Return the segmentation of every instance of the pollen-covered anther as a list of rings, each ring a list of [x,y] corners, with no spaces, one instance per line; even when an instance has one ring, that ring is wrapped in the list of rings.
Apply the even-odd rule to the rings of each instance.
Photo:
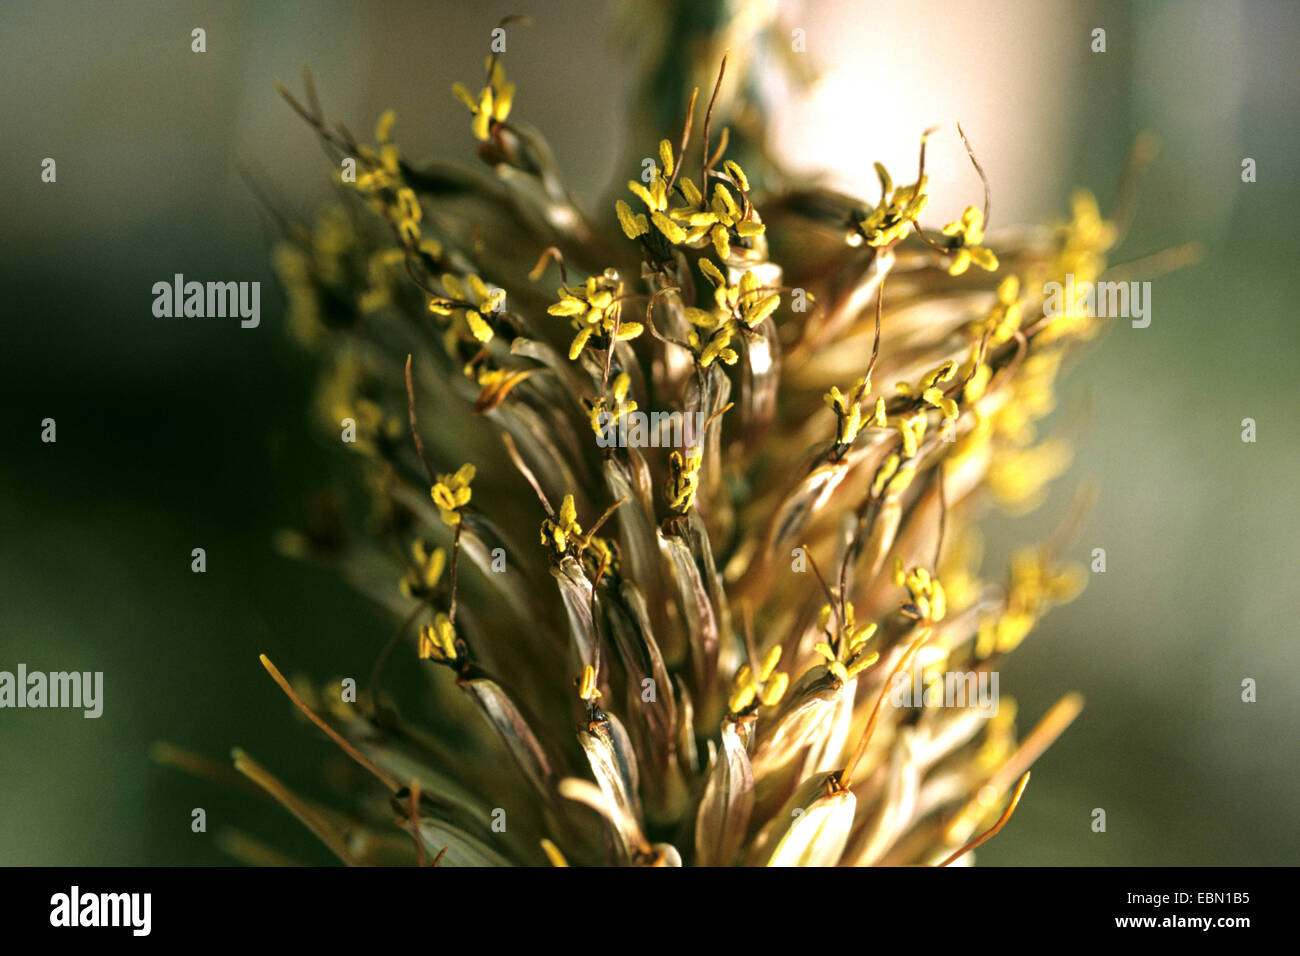
[[[628,415],[638,410],[638,403],[628,398],[631,381],[629,376],[625,371],[616,377],[611,387],[612,401],[607,396],[601,396],[594,401],[584,400],[584,405],[588,408],[590,424],[597,436],[605,436],[618,427],[620,422]]]
[[[769,650],[755,674],[749,664],[744,664],[737,670],[728,702],[729,713],[739,715],[752,709],[756,704],[769,707],[774,706],[782,699],[789,685],[789,673],[775,671],[782,654],[782,648],[778,645]]]
[[[947,271],[950,275],[959,276],[966,272],[972,263],[987,271],[996,271],[999,265],[996,255],[990,250],[982,246],[984,239],[983,225],[984,219],[982,211],[976,207],[968,206],[958,221],[945,225],[942,231],[948,242],[951,258]]]
[[[460,523],[461,518],[460,511],[469,503],[472,493],[470,485],[476,473],[475,466],[467,463],[454,473],[439,475],[438,480],[431,488],[431,496],[445,524],[453,527]]]
[[[422,538],[417,538],[412,546],[413,565],[399,584],[400,593],[409,598],[423,598],[433,591],[441,577],[446,564],[446,554],[441,548],[431,548]]]
[[[476,98],[462,83],[453,83],[452,92],[473,114],[471,128],[475,137],[481,141],[489,140],[491,128],[494,124],[505,122],[511,110],[516,90],[515,84],[507,81],[500,59],[491,55],[487,60],[488,81]]]
[[[589,664],[584,667],[579,683],[579,696],[583,701],[593,702],[599,699],[601,694],[598,688],[595,667]]]
[[[431,624],[427,623],[420,628],[417,653],[420,659],[431,659],[441,663],[451,663],[457,661],[456,636],[454,627],[446,614],[438,613]]]
[[[877,631],[877,623],[857,624],[853,602],[846,602],[842,609],[842,621],[831,605],[824,605],[818,617],[818,625],[827,635],[827,639],[815,643],[813,649],[823,660],[828,671],[841,685],[847,683],[879,659],[877,652],[867,650],[867,646]],[[837,621],[837,630],[833,635],[830,631],[832,620]]]
[[[562,555],[569,551],[572,546],[578,543],[582,535],[582,528],[576,520],[576,505],[572,494],[566,494],[562,502],[559,514],[555,519],[548,518],[543,520],[540,531],[542,544],[549,547],[558,555]]]
[[[834,386],[824,395],[824,401],[837,415],[837,425],[836,446],[847,447],[852,445],[864,424],[863,409],[867,394],[871,388],[871,381],[863,376],[852,386],[847,394],[841,393],[838,387]],[[880,416],[874,415],[867,421],[874,425],[878,416],[883,422],[884,412],[883,399],[879,399],[875,407]]]
[[[693,505],[699,482],[699,472],[703,459],[702,447],[687,448],[684,455],[676,449],[669,454],[669,478],[666,491],[670,509],[680,514],[685,514]]]
[[[929,571],[922,567],[915,567],[908,571],[903,570],[901,559],[896,559],[895,574],[895,582],[907,588],[909,600],[902,608],[903,614],[916,620],[936,624],[946,616],[947,604],[946,594],[942,585],[937,578],[932,577]]]
[[[605,349],[614,341],[630,341],[640,336],[644,330],[643,323],[622,319],[623,286],[616,271],[609,269],[600,275],[589,277],[584,285],[575,287],[564,286],[560,290],[560,300],[548,307],[547,312],[552,315],[569,318],[576,332],[568,353],[570,360],[576,360],[594,339]]]
[[[889,246],[907,237],[920,213],[926,208],[930,197],[924,192],[928,177],[923,177],[912,185],[894,188],[892,179],[883,165],[877,162],[874,166],[881,185],[882,196],[876,207],[863,219],[855,223],[861,241],[865,240],[868,246],[879,247]]]

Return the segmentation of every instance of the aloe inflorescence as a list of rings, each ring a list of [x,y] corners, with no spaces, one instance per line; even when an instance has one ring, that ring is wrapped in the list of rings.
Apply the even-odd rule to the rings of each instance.
[[[983,580],[974,519],[990,500],[1031,507],[1068,461],[1065,448],[1036,434],[1068,347],[1101,327],[1081,304],[1043,313],[1045,282],[1097,280],[1119,231],[1086,192],[1076,195],[1068,221],[993,239],[987,190],[955,223],[921,223],[930,198],[923,137],[912,181],[899,185],[881,164],[864,198],[791,184],[766,161],[751,121],[743,138],[727,122],[745,109],[722,64],[712,88],[691,96],[619,199],[591,213],[578,208],[541,133],[518,119],[527,104],[494,53],[478,88],[455,86],[485,170],[408,160],[386,112],[368,145],[325,121],[312,90],[290,101],[334,159],[345,198],[309,225],[291,224],[277,254],[294,334],[325,361],[319,416],[334,435],[346,428],[372,502],[360,534],[332,510],[281,542],[287,550],[333,564],[394,614],[395,633],[373,641],[378,663],[353,702],[334,685],[294,688],[265,657],[262,662],[301,708],[374,778],[343,813],[311,807],[241,753],[237,763],[350,863],[732,865],[944,864],[959,861],[1008,819],[1034,760],[1079,712],[1079,698],[1068,694],[1021,738],[1009,698],[990,717],[976,709],[891,700],[893,682],[949,672],[992,673],[1048,610],[1078,593],[1081,575],[1061,563],[1059,540],[1019,553],[1001,584]],[[403,717],[381,681],[397,667],[426,677],[427,697],[401,704],[428,717]],[[636,412],[700,416],[699,440],[675,443]],[[973,185],[984,179],[969,143]]]

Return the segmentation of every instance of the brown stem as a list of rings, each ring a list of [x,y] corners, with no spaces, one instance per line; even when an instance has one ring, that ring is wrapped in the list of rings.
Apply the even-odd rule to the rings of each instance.
[[[1016,808],[1030,777],[1030,773],[1027,770],[1020,780],[1013,794],[1010,802],[993,827],[978,837],[969,842],[940,863],[938,867],[946,867],[996,835],[1006,825]]]
[[[849,788],[854,770],[865,752],[872,735],[880,713],[883,703],[893,681],[910,663],[921,647],[931,635],[933,629],[927,624],[901,658],[885,681],[871,714],[867,725],[850,760],[839,777],[839,788],[845,790]]]

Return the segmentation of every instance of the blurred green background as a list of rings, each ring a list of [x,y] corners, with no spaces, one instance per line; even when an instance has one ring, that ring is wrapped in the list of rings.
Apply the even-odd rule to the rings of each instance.
[[[164,739],[221,759],[239,744],[291,784],[312,787],[331,745],[298,723],[255,659],[260,651],[317,679],[367,673],[392,624],[330,574],[276,556],[272,535],[304,514],[306,494],[345,470],[344,460],[308,425],[313,364],[288,341],[268,255],[269,230],[238,170],[241,165],[304,214],[329,193],[327,160],[272,88],[312,67],[328,114],[363,132],[391,105],[407,152],[470,159],[468,124],[448,85],[479,76],[489,29],[503,13],[531,13],[534,25],[511,30],[507,64],[521,89],[516,108],[544,130],[581,198],[592,202],[617,180],[635,61],[609,40],[617,15],[604,3],[172,3],[6,4],[0,10],[1,156],[7,210],[0,227],[5,324],[0,357],[0,668],[103,670],[106,708],[98,721],[67,711],[0,710],[0,864],[227,864],[212,834],[236,825],[311,863],[332,859],[289,815],[265,803],[153,764],[149,745]],[[1296,604],[1297,530],[1296,321],[1296,50],[1300,11],[1293,3],[1189,3],[975,3],[926,9],[912,4],[782,4],[781,24],[807,30],[807,54],[826,81],[812,93],[772,81],[756,47],[780,152],[874,193],[871,159],[908,164],[921,128],[961,118],[990,172],[996,223],[1062,214],[1071,185],[1090,185],[1108,207],[1128,147],[1139,129],[1156,131],[1164,148],[1143,184],[1135,225],[1118,258],[1127,260],[1194,239],[1206,248],[1202,265],[1155,278],[1150,329],[1117,323],[1071,371],[1050,427],[1073,440],[1076,462],[1042,510],[1021,520],[988,514],[988,568],[1053,529],[1082,479],[1095,479],[1100,497],[1072,553],[1105,547],[1109,567],[1074,604],[1052,613],[1003,669],[1001,687],[1020,701],[1022,731],[1067,689],[1083,691],[1087,710],[1041,762],[1013,824],[978,854],[984,864],[1296,864],[1300,857]],[[243,331],[236,321],[154,319],[150,287],[173,275],[263,282],[262,327]],[[838,116],[853,147],[831,156],[817,133]],[[208,834],[190,832],[191,808],[206,808]],[[40,161],[57,159],[58,184],[40,183]],[[40,421],[57,419],[58,444],[41,444]],[[1240,702],[1242,678],[1258,680],[1258,703]],[[193,547],[207,549],[207,574],[190,573]],[[1107,30],[1107,53],[1088,51],[1092,28]],[[1242,418],[1258,421],[1258,443],[1240,442]],[[190,53],[192,28],[207,30],[207,53]],[[968,192],[977,187],[959,162],[948,172]],[[1240,163],[1257,160],[1258,183],[1241,183]],[[1107,833],[1090,831],[1094,807],[1108,811]]]

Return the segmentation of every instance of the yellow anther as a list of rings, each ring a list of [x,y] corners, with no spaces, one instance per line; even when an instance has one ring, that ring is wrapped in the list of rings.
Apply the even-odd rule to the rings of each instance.
[[[948,267],[949,274],[955,276],[963,274],[972,263],[987,271],[995,271],[998,267],[998,260],[992,251],[982,246],[984,239],[982,210],[970,205],[963,213],[960,220],[943,226],[943,234],[948,237],[952,260]]]
[[[492,124],[504,122],[510,113],[516,90],[514,83],[507,82],[501,62],[498,58],[492,65],[488,82],[476,99],[462,83],[453,83],[452,92],[473,114],[471,129],[477,139],[485,141],[489,138]]]
[[[882,197],[878,204],[858,225],[859,231],[869,246],[879,247],[889,245],[906,237],[918,216],[928,204],[928,196],[924,191],[928,177],[924,177],[916,183],[895,189],[889,174],[883,165],[876,163],[875,168],[882,187]]]
[[[861,672],[878,661],[880,656],[878,652],[873,652],[856,657],[846,670],[847,676],[850,679],[857,676]]]
[[[553,867],[569,867],[567,860],[557,846],[551,840],[543,838],[540,842],[542,848],[548,859]]]
[[[582,535],[582,529],[576,519],[576,505],[572,494],[565,494],[559,514],[555,520],[545,519],[541,525],[541,543],[553,548],[557,554],[564,554]]]
[[[422,597],[432,591],[441,577],[445,567],[446,555],[442,549],[429,550],[428,544],[422,539],[416,539],[412,546],[412,554],[415,565],[399,583],[399,589],[404,596],[412,598]]]
[[[700,269],[704,276],[716,287],[726,287],[726,280],[722,273],[712,261],[706,258],[702,258],[699,263]]]
[[[654,211],[651,215],[651,221],[668,240],[671,244],[680,244],[686,240],[687,234],[679,225],[660,212]]]
[[[471,496],[471,483],[476,473],[475,465],[465,464],[452,475],[439,475],[438,480],[431,489],[431,497],[439,509],[442,520],[449,526],[456,526],[460,521],[459,510],[469,503]]]
[[[672,146],[669,140],[663,138],[659,145],[659,154],[663,168],[664,175],[671,176],[674,169],[674,159]]]
[[[761,697],[762,703],[766,706],[773,706],[779,702],[784,695],[789,683],[789,673],[782,672],[775,675],[770,681],[765,684]]]
[[[856,651],[870,640],[875,634],[878,628],[877,624],[874,622],[858,630],[854,633],[850,641],[849,646],[850,651]]]
[[[645,234],[650,230],[645,214],[634,214],[628,204],[622,200],[617,200],[616,205],[616,211],[621,227],[628,238],[633,239]]]
[[[734,161],[728,160],[723,163],[723,169],[732,179],[741,190],[745,192],[750,192],[749,182],[741,167]]]
[[[770,649],[764,658],[759,671],[759,678],[760,682],[765,682],[770,679],[782,656],[782,648],[779,644]]]
[[[900,459],[897,454],[891,453],[882,463],[877,472],[872,488],[873,495],[878,496],[882,493],[885,487],[895,475],[899,467]]]
[[[756,689],[752,683],[746,685],[742,688],[735,690],[728,700],[728,707],[730,712],[738,714],[746,709],[752,704],[756,697]]]
[[[380,116],[377,122],[375,130],[375,138],[377,143],[382,144],[388,143],[391,135],[391,132],[396,120],[396,113],[391,109],[387,109]]]
[[[442,662],[453,662],[457,660],[456,639],[454,627],[446,614],[439,613],[432,624],[424,624],[420,630],[417,652],[420,659],[431,659]]]
[[[581,679],[579,693],[580,698],[586,701],[593,701],[601,696],[597,687],[596,672],[593,665],[589,664],[584,667]]]
[[[738,689],[749,686],[753,683],[751,668],[749,664],[743,664],[737,671],[733,681],[733,686]]]

